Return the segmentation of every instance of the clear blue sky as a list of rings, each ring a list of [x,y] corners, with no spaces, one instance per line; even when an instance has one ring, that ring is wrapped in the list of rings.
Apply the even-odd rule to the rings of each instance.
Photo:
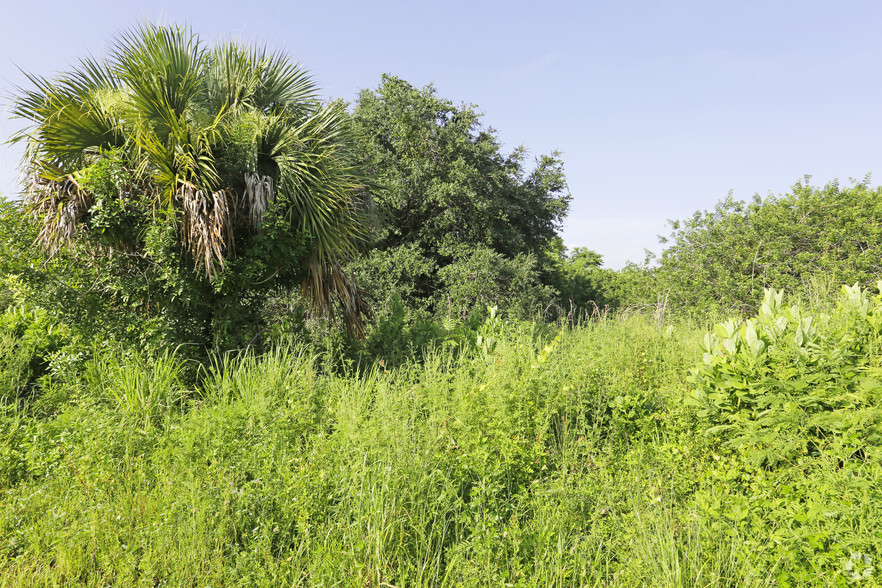
[[[610,268],[643,258],[643,248],[659,249],[655,235],[667,233],[666,219],[683,218],[700,209],[709,209],[732,189],[738,199],[783,192],[806,173],[818,184],[878,173],[882,162],[882,3],[877,0],[821,1],[567,1],[450,1],[441,3],[366,1],[307,2],[202,0],[170,2],[46,0],[3,7],[4,30],[0,43],[0,90],[6,95],[24,80],[17,68],[47,76],[64,68],[86,54],[100,55],[116,33],[139,22],[186,23],[208,41],[232,36],[282,49],[308,66],[329,97],[354,100],[359,89],[377,87],[382,73],[389,72],[419,86],[433,82],[442,98],[479,105],[486,125],[496,128],[506,151],[523,144],[535,155],[561,149],[574,202],[563,235],[568,247],[585,246],[599,251]],[[19,151],[0,147],[0,194],[15,193]],[[17,126],[4,109],[0,129],[4,140]]]

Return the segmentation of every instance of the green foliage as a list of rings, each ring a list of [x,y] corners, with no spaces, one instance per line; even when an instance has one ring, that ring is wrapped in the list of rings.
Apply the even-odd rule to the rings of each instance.
[[[167,350],[155,357],[145,358],[138,354],[128,357],[118,352],[102,352],[97,348],[83,370],[83,383],[91,395],[100,402],[114,402],[120,412],[131,425],[142,428],[149,428],[168,418],[173,411],[179,408],[183,397],[182,373],[183,367],[179,358]]]
[[[51,321],[87,340],[127,342],[143,349],[155,349],[175,340],[211,344],[212,338],[205,324],[210,316],[205,310],[207,295],[211,293],[208,282],[180,263],[173,224],[160,214],[140,225],[139,233],[144,253],[128,251],[126,244],[114,239],[114,247],[107,246],[112,234],[120,236],[121,232],[109,229],[97,242],[90,238],[77,241],[48,258],[34,242],[38,228],[33,218],[19,204],[7,203],[0,218],[2,251],[0,275],[7,287],[10,305],[21,306],[51,315]],[[105,228],[119,225],[110,221],[111,214],[106,214],[103,221]]]
[[[360,364],[380,362],[396,367],[408,359],[423,357],[426,349],[433,345],[462,350],[470,348],[475,342],[478,327],[488,316],[488,307],[510,319],[530,319],[546,311],[553,298],[554,291],[541,283],[535,258],[531,255],[519,255],[512,260],[485,247],[462,247],[454,254],[450,263],[433,272],[434,265],[413,246],[402,246],[387,252],[376,250],[367,258],[354,262],[352,274],[367,291],[369,299],[382,301],[374,323],[368,327],[364,343],[353,346],[354,359]],[[433,281],[438,283],[433,289],[426,286]]]
[[[670,244],[659,260],[656,289],[660,296],[667,296],[674,307],[689,311],[722,310],[749,314],[765,288],[783,289],[796,295],[809,293],[818,277],[832,284],[856,283],[871,286],[882,270],[882,188],[871,189],[868,179],[845,189],[834,181],[823,188],[812,187],[807,180],[795,184],[790,193],[761,199],[758,195],[750,204],[736,201],[730,196],[720,202],[712,212],[698,212],[690,219],[671,222]]]
[[[723,435],[729,448],[749,448],[749,458],[759,465],[775,466],[783,462],[790,463],[802,456],[832,450],[844,460],[863,457],[868,447],[882,446],[882,417],[877,406],[882,396],[881,372],[878,359],[882,340],[882,297],[872,299],[857,286],[843,288],[843,295],[835,312],[830,315],[805,315],[798,306],[784,306],[782,292],[767,290],[758,318],[719,324],[703,339],[704,358],[690,378],[696,388],[694,400],[701,408],[698,415],[709,420],[708,433]]]
[[[702,474],[709,484],[694,495],[699,512],[710,521],[729,521],[732,536],[756,535],[761,528],[767,535],[768,548],[755,545],[758,561],[781,586],[845,585],[873,585],[880,554],[876,531],[868,532],[865,524],[878,525],[879,517],[865,508],[865,501],[880,497],[880,487],[868,473],[882,457],[882,416],[880,412],[879,353],[882,330],[882,296],[874,297],[857,285],[843,288],[838,304],[832,312],[816,314],[783,303],[783,292],[767,291],[757,318],[722,322],[703,338],[704,360],[694,368],[689,381],[696,387],[686,400],[697,409],[697,423],[718,447],[714,451],[717,467]]]
[[[453,255],[453,261],[438,270],[440,286],[434,297],[435,308],[449,316],[464,318],[476,310],[491,306],[503,309],[510,316],[524,319],[540,314],[551,300],[553,293],[552,289],[541,284],[535,256],[519,254],[511,260],[488,248],[473,248],[461,247]]]
[[[611,308],[619,308],[622,304],[621,298],[615,290],[619,277],[618,273],[612,270],[601,268],[602,256],[594,251],[579,247],[568,253],[561,240],[557,239],[546,253],[545,274],[544,280],[556,290],[558,303],[570,314],[595,314]]]
[[[173,201],[154,207],[169,168],[149,167],[113,132],[100,150],[82,150],[94,114],[119,116],[128,98],[105,87],[93,112],[68,104],[42,123],[43,152],[76,169],[59,184],[41,225],[14,203],[0,202],[0,585],[688,586],[875,586],[882,557],[882,297],[860,287],[877,276],[878,189],[796,186],[793,194],[745,205],[726,200],[717,211],[674,226],[675,242],[656,269],[603,270],[598,254],[581,248],[568,255],[554,233],[568,202],[558,160],[545,159],[524,179],[522,151],[505,158],[470,106],[459,108],[389,77],[377,93],[364,92],[354,115],[363,157],[377,177],[378,247],[348,268],[379,310],[360,341],[346,340],[331,319],[310,316],[290,288],[319,263],[345,291],[353,286],[337,265],[348,258],[314,257],[316,244],[329,236],[291,220],[310,189],[281,190],[265,209],[254,205],[233,226],[235,248],[209,273],[192,265],[193,243],[181,242],[182,213]],[[260,56],[270,79],[255,77],[248,53],[226,48],[204,88],[199,108],[229,107],[230,117],[208,122],[189,144],[168,117],[150,131],[169,140],[139,144],[138,150],[181,148],[182,178],[243,178],[251,195],[291,179],[260,155],[276,139],[253,104],[302,104],[300,91],[272,93],[271,79],[301,75],[272,56]],[[778,283],[800,289],[805,304],[785,306],[782,292],[768,289],[756,317],[720,322],[710,333],[687,322],[667,323],[666,306],[696,303],[693,313],[748,307],[758,286]],[[592,321],[529,322],[557,296],[580,306],[630,307],[642,300],[657,312],[596,313]],[[49,256],[32,245],[42,231],[61,229],[76,211],[73,243]],[[851,281],[835,305],[824,298],[825,285],[844,276]],[[170,79],[169,105],[178,104],[194,77]],[[150,82],[129,71],[140,91],[138,108],[149,108]],[[52,110],[29,93],[22,108]],[[130,57],[150,61],[160,48],[152,45]],[[247,347],[206,356],[206,348]],[[253,184],[255,169],[274,183]],[[188,50],[175,58],[204,58]]]
[[[26,305],[10,306],[0,316],[0,338],[2,349],[0,353],[0,399],[7,401],[15,400],[24,395],[34,392],[40,381],[51,375],[52,362],[58,363],[59,357],[72,342],[71,332],[63,325],[56,323],[46,311],[34,309]]]
[[[350,264],[350,273],[364,291],[365,297],[375,303],[378,321],[389,317],[389,310],[400,304],[408,312],[420,317],[450,317],[463,320],[475,313],[480,314],[489,306],[497,306],[508,316],[524,319],[541,314],[554,299],[555,291],[543,283],[537,258],[531,254],[519,254],[513,258],[509,258],[487,247],[464,245],[448,251],[445,265],[438,266],[435,261],[423,254],[414,243],[384,251],[375,249],[368,255]]]
[[[0,585],[65,584],[93,585],[194,584],[312,585],[735,586],[871,586],[878,583],[882,524],[881,448],[871,443],[851,445],[856,429],[798,429],[813,439],[815,451],[790,456],[790,468],[755,460],[760,444],[726,444],[739,434],[730,430],[701,434],[734,413],[684,403],[695,395],[682,378],[702,353],[699,331],[685,324],[660,324],[637,313],[561,329],[508,319],[492,309],[482,322],[432,321],[430,347],[413,359],[416,320],[396,306],[387,315],[404,326],[382,334],[398,334],[401,357],[378,355],[361,369],[325,371],[317,349],[284,346],[267,353],[224,354],[202,368],[192,390],[185,390],[176,375],[185,364],[173,352],[147,358],[99,348],[84,371],[66,371],[64,384],[78,391],[52,419],[24,409],[0,411]],[[785,372],[793,359],[804,373],[823,369],[803,358],[836,344],[844,361],[833,379],[851,370],[861,382],[879,368],[874,317],[880,301],[852,288],[835,314],[813,318],[813,345],[796,345],[796,328],[808,333],[805,311],[786,325],[776,345],[765,338],[768,369]],[[777,296],[768,299],[768,312],[752,321],[761,339],[793,310]],[[751,360],[746,327],[737,340],[735,366]],[[848,419],[858,422],[879,404],[857,406]],[[808,409],[808,418],[839,409]],[[754,401],[756,423],[766,417]]]
[[[436,284],[436,263],[430,258],[424,255],[414,243],[383,250],[374,248],[366,255],[353,261],[350,265],[350,273],[381,316],[384,310],[390,308],[390,302],[396,298],[409,309],[427,309]]]
[[[31,376],[30,365],[33,360],[33,353],[17,336],[4,329],[0,329],[0,369],[0,398],[5,402],[18,398],[26,387]]]
[[[0,311],[24,301],[26,289],[19,276],[24,273],[38,266],[44,261],[38,250],[32,245],[37,235],[35,224],[30,221],[19,203],[13,202],[0,197]]]
[[[136,194],[131,193],[131,170],[126,168],[126,158],[122,151],[112,149],[105,153],[91,164],[79,172],[78,179],[81,189],[89,193],[94,200],[84,221],[90,236],[106,246],[116,246],[131,251],[137,250],[143,243],[143,232],[148,225],[150,212],[147,204]]]
[[[542,276],[544,251],[556,237],[569,203],[562,163],[557,154],[539,157],[533,170],[525,170],[526,152],[522,147],[505,156],[493,131],[482,128],[481,116],[473,106],[457,106],[437,96],[434,87],[418,89],[400,79],[385,75],[377,91],[362,91],[351,118],[357,140],[356,153],[375,180],[371,190],[376,221],[374,249],[367,259],[355,262],[355,272],[364,277],[367,293],[382,300],[394,292],[409,309],[434,308],[438,313],[468,313],[469,308],[498,304],[502,308],[516,307],[519,313],[532,304],[542,306],[548,298],[532,274]],[[512,288],[527,284],[528,291],[511,305]]]
[[[75,68],[52,79],[30,76],[32,88],[21,91],[12,113],[30,124],[12,139],[26,143],[26,191],[32,213],[40,219],[37,237],[50,256],[73,246],[78,263],[85,254],[99,268],[90,293],[104,306],[121,306],[144,314],[161,315],[156,325],[137,335],[160,339],[172,332],[174,339],[204,347],[226,348],[246,345],[263,328],[256,303],[270,289],[303,285],[313,309],[327,312],[336,298],[350,332],[359,334],[364,307],[352,282],[342,273],[340,265],[355,255],[367,234],[359,198],[363,175],[348,157],[346,115],[341,104],[321,104],[309,75],[282,54],[226,43],[210,49],[187,28],[144,25],[119,36],[105,60],[83,59]]]
[[[588,465],[604,459],[586,414],[604,413],[615,390],[589,385],[585,370],[602,354],[605,366],[627,368],[628,358],[604,354],[624,332],[631,332],[630,342],[656,348],[659,342],[646,322],[640,330],[549,332],[536,325],[508,322],[493,313],[474,329],[474,342],[454,357],[439,346],[420,363],[378,364],[356,376],[321,374],[316,357],[304,349],[222,356],[202,373],[198,389],[180,399],[176,380],[158,366],[177,362],[172,355],[146,360],[101,352],[76,382],[82,390],[62,415],[47,421],[11,417],[0,419],[0,471],[6,494],[0,508],[1,583],[32,583],[36,577],[61,583],[75,577],[80,584],[203,583],[247,576],[259,585],[332,583],[414,585],[488,584],[508,579],[535,585],[559,582],[589,583],[610,577],[613,551],[590,555],[613,538],[598,512],[617,500],[608,490],[615,468],[605,466],[586,476]],[[670,374],[659,371],[633,379],[651,386],[670,384]],[[61,492],[66,496],[62,510],[47,508]],[[50,540],[62,528],[67,540]]]
[[[443,328],[424,312],[408,309],[399,299],[395,298],[388,303],[387,311],[380,315],[374,323],[368,327],[365,339],[355,351],[359,364],[371,366],[376,365],[390,368],[397,367],[414,359],[423,357],[426,351],[433,345],[443,345],[448,341],[456,341],[452,336],[454,328],[449,331]]]
[[[374,193],[375,206],[383,222],[377,237],[378,247],[384,250],[415,242],[427,255],[464,245],[484,245],[509,257],[522,253],[539,253],[555,233],[567,210],[569,200],[560,160],[555,155],[540,157],[534,170],[528,174],[524,170],[525,150],[519,149],[507,156],[503,155],[493,131],[482,129],[479,115],[473,106],[456,107],[450,102],[437,97],[433,87],[416,89],[403,80],[386,75],[376,91],[365,90],[360,95],[352,119],[359,141],[358,152],[383,188]]]

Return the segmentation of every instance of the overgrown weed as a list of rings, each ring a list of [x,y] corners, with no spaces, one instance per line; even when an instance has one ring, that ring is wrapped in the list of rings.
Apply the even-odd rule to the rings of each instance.
[[[75,384],[83,389],[51,420],[9,411],[1,420],[0,585],[161,585],[498,586],[695,586],[872,585],[880,555],[880,474],[876,452],[850,459],[847,439],[830,441],[818,457],[775,470],[758,466],[704,432],[708,424],[697,408],[683,404],[692,392],[684,376],[700,357],[698,329],[688,323],[658,324],[653,317],[631,314],[578,325],[539,329],[493,317],[478,327],[470,347],[451,354],[443,345],[428,348],[417,360],[389,365],[380,360],[345,374],[305,347],[279,347],[261,356],[250,352],[221,356],[201,370],[195,390],[180,385],[180,362],[172,353],[151,359],[97,353]]]

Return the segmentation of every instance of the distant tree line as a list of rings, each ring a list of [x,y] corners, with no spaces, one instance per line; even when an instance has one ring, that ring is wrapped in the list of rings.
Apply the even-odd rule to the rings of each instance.
[[[811,297],[821,290],[831,289],[835,292],[841,284],[873,285],[882,275],[882,188],[871,188],[868,177],[845,188],[835,181],[821,187],[811,187],[808,178],[796,183],[789,193],[763,198],[757,196],[749,203],[738,201],[729,196],[720,201],[712,211],[696,212],[691,218],[671,222],[671,235],[662,242],[667,245],[651,274],[651,289],[657,298],[666,298],[671,306],[691,312],[708,310],[744,313],[756,309],[765,288],[783,289],[798,296]]]
[[[327,334],[344,330],[367,345],[385,345],[393,329],[412,331],[415,345],[430,342],[441,320],[469,321],[491,308],[515,318],[559,320],[662,305],[673,313],[746,312],[769,286],[805,295],[827,283],[873,283],[882,268],[882,198],[867,180],[844,188],[833,182],[820,189],[800,181],[790,193],[744,203],[727,197],[713,209],[673,223],[659,259],[617,271],[603,268],[601,255],[584,247],[567,251],[559,234],[571,201],[560,153],[555,152],[530,159],[524,146],[505,154],[493,129],[485,127],[476,106],[441,99],[434,87],[417,88],[397,77],[385,75],[376,89],[362,91],[353,105],[322,103],[308,74],[282,53],[228,43],[209,48],[187,28],[146,25],[123,34],[105,60],[84,59],[70,71],[51,79],[32,75],[13,112],[31,125],[13,139],[25,143],[26,206],[5,202],[2,211],[0,304],[6,309],[41,308],[83,334],[156,347],[185,344],[195,355],[263,344],[285,332],[314,332],[318,321]]]

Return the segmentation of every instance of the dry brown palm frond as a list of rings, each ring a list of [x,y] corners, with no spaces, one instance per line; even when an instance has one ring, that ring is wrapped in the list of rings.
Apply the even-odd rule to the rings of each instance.
[[[244,177],[246,187],[242,197],[242,204],[246,211],[248,222],[251,227],[256,228],[263,222],[264,215],[269,207],[273,202],[275,197],[274,188],[274,183],[272,177],[267,175],[262,175],[256,172],[245,172]]]
[[[224,267],[224,251],[233,249],[234,245],[231,218],[226,191],[222,190],[211,193],[200,189],[194,185],[188,183],[180,186],[176,195],[181,204],[183,221],[182,232],[182,241],[194,259],[194,266],[203,265],[206,273],[209,277],[215,273],[217,265]]]
[[[323,263],[318,258],[314,257],[309,262],[308,277],[303,284],[303,293],[313,310],[320,314],[326,314],[334,318],[334,298],[339,304],[343,321],[350,336],[363,339],[365,332],[364,318],[370,319],[372,311],[364,299],[360,290],[350,278],[346,275],[341,266],[336,260],[328,263]]]
[[[28,191],[28,199],[31,210],[35,217],[43,222],[37,240],[51,257],[63,246],[71,242],[76,232],[78,222],[92,203],[91,197],[70,177],[56,181],[48,181],[38,177],[33,180]]]

